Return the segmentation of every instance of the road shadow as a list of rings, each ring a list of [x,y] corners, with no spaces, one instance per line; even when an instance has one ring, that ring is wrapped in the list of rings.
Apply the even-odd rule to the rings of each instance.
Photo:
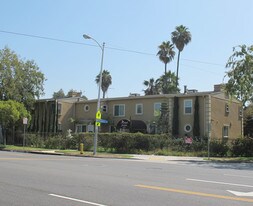
[[[171,160],[169,161],[173,161],[185,164],[186,165],[193,165],[207,167],[218,169],[226,169],[243,170],[249,170],[253,171],[253,163],[241,162],[227,162],[211,161],[207,161],[189,160]]]

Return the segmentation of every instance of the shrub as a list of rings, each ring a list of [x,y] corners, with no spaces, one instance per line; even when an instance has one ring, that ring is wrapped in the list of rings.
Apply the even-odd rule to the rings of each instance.
[[[238,138],[233,141],[232,140],[232,145],[231,150],[232,156],[251,157],[253,156],[253,139],[246,137],[244,138]]]
[[[45,147],[44,146],[44,141],[43,137],[39,136],[41,135],[35,134],[26,134],[25,140],[26,142],[26,146],[41,148]]]
[[[229,150],[229,146],[224,142],[222,141],[214,140],[210,142],[210,156],[214,156],[219,157],[227,156]]]
[[[168,146],[168,136],[164,135],[156,135],[137,133],[100,133],[99,136],[98,141],[98,145],[106,150],[125,153],[137,153],[140,151],[146,151],[144,152],[152,151],[156,149],[162,149]]]

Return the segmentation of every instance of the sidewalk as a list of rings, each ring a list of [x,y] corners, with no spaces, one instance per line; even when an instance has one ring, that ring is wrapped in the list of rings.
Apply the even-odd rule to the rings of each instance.
[[[133,158],[136,159],[145,161],[156,162],[168,162],[172,163],[172,162],[176,163],[185,161],[194,162],[202,162],[207,161],[202,157],[193,157],[177,156],[165,156],[149,155],[133,155]]]
[[[176,156],[168,156],[152,155],[148,155],[128,154],[130,155],[123,154],[125,155],[117,154],[101,154],[97,153],[97,155],[93,157],[92,153],[90,154],[83,154],[81,155],[80,153],[76,154],[66,153],[60,152],[56,150],[18,150],[12,149],[14,150],[6,149],[1,149],[4,151],[16,152],[31,153],[37,154],[54,155],[72,156],[87,157],[106,158],[117,158],[121,159],[124,158],[135,160],[164,163],[175,163],[175,164],[179,162],[205,162],[204,158],[202,157],[196,157]]]

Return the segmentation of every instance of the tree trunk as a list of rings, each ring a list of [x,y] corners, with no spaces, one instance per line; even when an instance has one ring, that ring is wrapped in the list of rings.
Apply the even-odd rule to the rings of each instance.
[[[180,52],[181,54],[180,50],[178,53],[177,66],[177,73],[176,78],[177,76],[176,83],[177,88],[178,86],[178,80],[179,66]]]

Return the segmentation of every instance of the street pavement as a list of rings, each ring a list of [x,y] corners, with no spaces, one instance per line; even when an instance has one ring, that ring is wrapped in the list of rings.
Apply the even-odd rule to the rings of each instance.
[[[105,206],[162,206],[166,205],[177,206],[181,206],[185,205],[190,206],[238,206],[244,205],[248,206],[253,204],[253,163],[211,163],[200,158],[190,157],[175,157],[137,155],[132,159],[127,159],[80,157],[76,157],[57,155],[46,155],[26,153],[8,152],[0,151],[0,206],[27,206],[32,205],[41,206],[52,205],[71,206],[88,205]]]

